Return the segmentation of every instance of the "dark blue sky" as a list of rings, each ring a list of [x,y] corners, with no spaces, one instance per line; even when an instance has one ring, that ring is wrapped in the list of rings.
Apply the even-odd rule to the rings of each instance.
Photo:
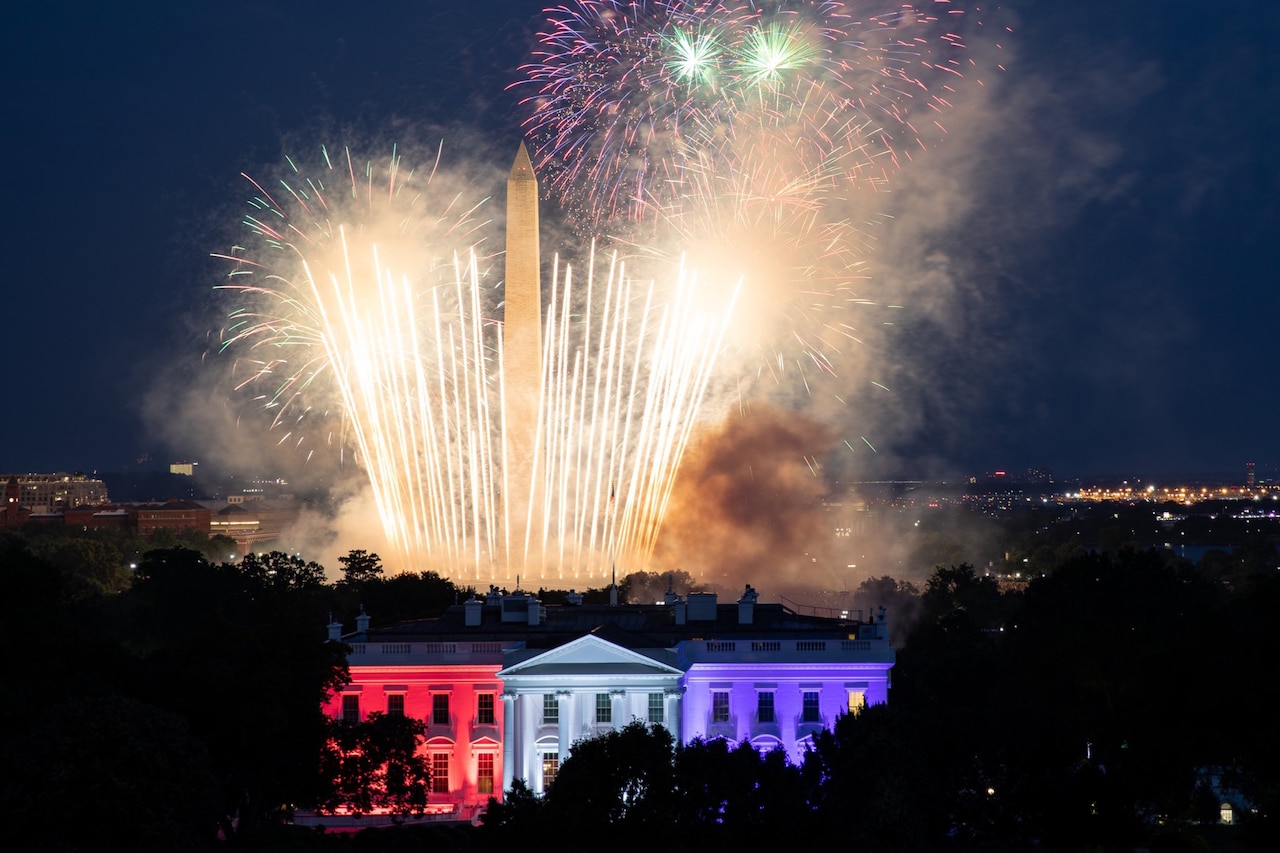
[[[944,152],[896,185],[883,259],[885,281],[908,280],[917,303],[928,276],[938,275],[945,297],[907,317],[883,358],[892,401],[866,399],[852,434],[867,434],[880,452],[866,473],[918,476],[1040,466],[1066,475],[1234,470],[1280,463],[1276,247],[1280,237],[1280,181],[1274,156],[1280,88],[1273,57],[1280,5],[1267,0],[1153,5],[1096,0],[1051,4],[1026,0],[1005,5],[1013,25],[1007,73],[953,130]],[[505,88],[528,53],[541,2],[339,4],[324,2],[20,2],[8,6],[0,36],[7,89],[0,132],[3,160],[3,328],[7,354],[0,420],[0,471],[118,469],[146,451],[159,461],[199,456],[200,447],[172,446],[141,415],[163,368],[199,349],[202,330],[213,326],[209,253],[226,247],[225,224],[244,195],[238,174],[277,164],[283,153],[353,132],[385,140],[452,123],[515,139],[519,116]]]

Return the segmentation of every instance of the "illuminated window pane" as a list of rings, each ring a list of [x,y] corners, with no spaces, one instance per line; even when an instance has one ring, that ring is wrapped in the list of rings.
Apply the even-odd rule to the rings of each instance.
[[[446,752],[432,753],[431,760],[431,791],[435,793],[447,793],[450,789],[450,769],[449,764],[450,755]]]
[[[858,714],[865,706],[865,692],[860,690],[850,690],[848,696],[848,711],[852,714]]]
[[[820,722],[819,699],[819,691],[805,691],[803,695],[802,718],[802,722],[811,723],[815,723]]]
[[[648,696],[648,721],[651,723],[664,723],[664,695],[661,693],[650,693]]]
[[[477,723],[491,725],[495,723],[495,699],[494,694],[488,693],[483,693],[478,695],[478,704]]]
[[[712,697],[712,722],[721,723],[729,721],[729,693],[727,692],[713,692]]]
[[[757,715],[759,723],[771,723],[775,721],[774,704],[774,693],[771,691],[763,691],[758,694],[758,702]]]
[[[494,790],[494,755],[490,753],[483,753],[478,756],[477,777],[477,788],[479,793],[486,794],[492,794]]]
[[[543,694],[543,700],[542,719],[544,724],[551,724],[558,723],[559,719],[559,704],[558,699],[555,694]]]
[[[432,696],[432,724],[446,726],[450,724],[449,695],[445,693],[437,693]]]
[[[596,723],[612,723],[612,702],[609,694],[596,694],[595,709],[595,719]]]
[[[560,758],[558,752],[548,752],[542,754],[542,768],[543,790],[549,788],[554,781],[558,771]]]
[[[405,698],[403,694],[392,694],[387,696],[387,714],[390,716],[404,716]]]
[[[358,723],[360,720],[359,697],[357,694],[344,694],[342,698],[342,721],[350,723]]]

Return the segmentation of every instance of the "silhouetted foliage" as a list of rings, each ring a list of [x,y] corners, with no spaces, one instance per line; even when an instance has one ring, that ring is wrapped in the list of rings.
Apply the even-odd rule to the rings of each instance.
[[[418,751],[425,739],[424,722],[409,717],[372,712],[361,722],[330,721],[328,739],[320,760],[320,776],[327,786],[319,795],[318,808],[326,813],[342,807],[358,816],[380,808],[399,815],[420,814],[424,811],[430,787],[430,773],[426,757]]]
[[[194,851],[212,848],[220,809],[217,778],[205,748],[178,715],[117,696],[93,696],[43,708],[40,718],[19,738],[8,739],[2,756],[5,773],[0,774],[0,802],[6,803],[5,814],[26,837],[40,840],[29,849]]]
[[[340,583],[358,587],[368,582],[381,578],[383,574],[383,569],[379,555],[359,549],[353,549],[345,556],[337,558],[343,569],[343,577]]]

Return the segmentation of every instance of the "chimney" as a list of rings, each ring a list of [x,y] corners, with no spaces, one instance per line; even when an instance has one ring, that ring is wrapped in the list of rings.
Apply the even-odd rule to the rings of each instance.
[[[363,634],[368,631],[370,622],[370,616],[366,613],[363,605],[361,605],[360,612],[356,618],[357,630],[359,633]]]
[[[577,593],[575,589],[571,589],[566,597],[566,605],[577,606],[582,605],[583,599],[581,594]]]
[[[685,625],[687,620],[687,606],[685,600],[678,598],[674,603],[675,625]]]
[[[467,627],[476,627],[480,626],[482,619],[482,602],[473,595],[463,604],[465,618],[463,623]]]
[[[327,626],[328,632],[328,641],[340,641],[342,633],[342,623],[335,621],[331,612],[329,618],[330,620]]]
[[[668,572],[668,582],[667,589],[664,594],[663,603],[668,606],[672,605],[681,598],[680,596],[674,592],[673,583],[673,574]]]
[[[715,621],[717,617],[717,597],[715,593],[690,593],[687,600],[688,605],[687,614],[688,621]]]
[[[742,596],[738,601],[738,623],[742,625],[748,625],[753,623],[754,607],[758,598],[758,593],[752,587],[748,583]]]

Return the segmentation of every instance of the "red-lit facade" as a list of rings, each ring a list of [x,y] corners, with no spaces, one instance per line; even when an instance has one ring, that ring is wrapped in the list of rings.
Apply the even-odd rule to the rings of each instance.
[[[448,642],[420,644],[380,642],[371,650],[368,643],[352,643],[352,658],[376,657],[396,663],[351,667],[351,683],[331,697],[324,710],[328,716],[364,719],[371,712],[400,713],[426,723],[424,751],[432,771],[432,785],[428,800],[428,812],[439,817],[473,821],[492,796],[501,796],[503,780],[502,732],[504,723],[501,680],[497,677],[503,655],[500,644],[488,642]]]

